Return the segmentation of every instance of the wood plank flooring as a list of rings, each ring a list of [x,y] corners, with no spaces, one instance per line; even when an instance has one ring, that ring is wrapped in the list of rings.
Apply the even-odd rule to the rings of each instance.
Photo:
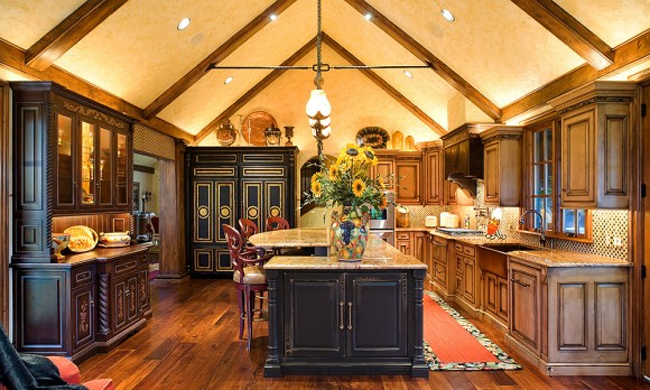
[[[149,321],[148,326],[125,341],[108,354],[98,354],[79,365],[84,379],[111,378],[118,389],[330,389],[492,389],[650,389],[650,385],[630,377],[546,377],[514,353],[514,358],[523,365],[523,370],[515,371],[431,372],[429,379],[413,379],[408,376],[386,376],[364,377],[337,376],[333,377],[293,376],[277,379],[264,378],[263,374],[268,330],[266,321],[255,323],[251,352],[246,350],[246,340],[238,340],[238,324],[236,298],[231,280],[194,279],[178,285],[153,285],[151,291],[154,317]],[[477,327],[503,348],[502,336],[491,326],[478,320],[471,320]]]

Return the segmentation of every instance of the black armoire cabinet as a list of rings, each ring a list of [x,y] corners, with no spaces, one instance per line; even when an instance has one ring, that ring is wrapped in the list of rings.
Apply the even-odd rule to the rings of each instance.
[[[232,271],[229,254],[222,227],[223,223],[237,227],[238,218],[246,218],[255,222],[261,231],[265,230],[266,221],[269,216],[279,216],[285,218],[293,228],[296,220],[296,196],[295,192],[297,147],[187,147],[186,154],[187,201],[187,235],[188,251],[187,255],[190,271],[193,276],[210,276],[229,275]]]

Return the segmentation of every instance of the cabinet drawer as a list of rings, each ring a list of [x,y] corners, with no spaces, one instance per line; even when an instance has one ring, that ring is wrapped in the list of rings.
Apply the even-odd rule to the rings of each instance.
[[[116,277],[119,276],[131,273],[136,271],[138,267],[139,258],[136,256],[131,256],[126,258],[116,261],[114,267],[114,273]]]
[[[402,240],[406,241],[410,240],[410,233],[408,232],[397,232],[397,240]]]
[[[82,267],[76,268],[72,270],[72,288],[74,289],[78,287],[85,286],[94,283],[94,274],[93,265],[88,265]]]
[[[463,253],[463,245],[461,243],[455,242],[455,251],[458,253]]]
[[[471,246],[464,245],[463,248],[463,254],[473,257],[475,256],[475,247]]]

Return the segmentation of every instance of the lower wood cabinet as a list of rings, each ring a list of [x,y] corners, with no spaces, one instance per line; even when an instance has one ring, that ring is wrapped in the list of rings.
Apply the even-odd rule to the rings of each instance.
[[[632,375],[630,342],[631,338],[629,268],[624,266],[560,267],[546,267],[509,256],[510,295],[509,332],[506,336],[506,342],[549,375]]]
[[[425,269],[411,269],[347,271],[325,270],[266,270],[269,287],[269,353],[265,366],[265,376],[275,377],[290,373],[332,374],[408,374],[418,377],[429,376],[421,352],[422,329],[422,289]]]
[[[395,247],[401,252],[407,255],[412,256],[425,263],[426,263],[425,254],[425,233],[420,230],[414,230],[410,231],[406,230],[396,231]]]
[[[480,290],[480,273],[478,269],[476,258],[476,250],[474,245],[458,242],[454,243],[455,250],[454,253],[456,277],[455,293],[456,299],[471,309],[476,309],[480,300],[479,296]]]
[[[360,274],[348,273],[286,273],[285,280],[284,302],[289,305],[285,313],[284,323],[286,335],[284,357],[345,357],[366,356],[403,357],[407,356],[407,299],[402,293],[407,287],[406,274],[400,273]]]
[[[147,318],[151,317],[149,290],[147,248],[139,245],[139,249],[126,248],[98,250],[95,258],[92,252],[77,255],[79,260],[63,263],[24,263],[12,264],[14,319],[13,334],[17,350],[21,352],[63,356],[78,362],[99,351],[108,351],[133,332],[145,326]]]
[[[508,284],[508,280],[491,272],[483,271],[483,302],[485,311],[500,319],[504,324],[508,324],[508,293],[509,289]]]

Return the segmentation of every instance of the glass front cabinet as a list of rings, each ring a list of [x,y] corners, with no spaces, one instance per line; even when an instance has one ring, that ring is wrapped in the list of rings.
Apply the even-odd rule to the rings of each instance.
[[[130,157],[130,125],[126,122],[112,118],[82,104],[54,95],[55,107],[52,112],[54,128],[52,133],[55,137],[56,149],[54,167],[54,213],[59,214],[66,214],[70,212],[119,211],[129,211]]]

